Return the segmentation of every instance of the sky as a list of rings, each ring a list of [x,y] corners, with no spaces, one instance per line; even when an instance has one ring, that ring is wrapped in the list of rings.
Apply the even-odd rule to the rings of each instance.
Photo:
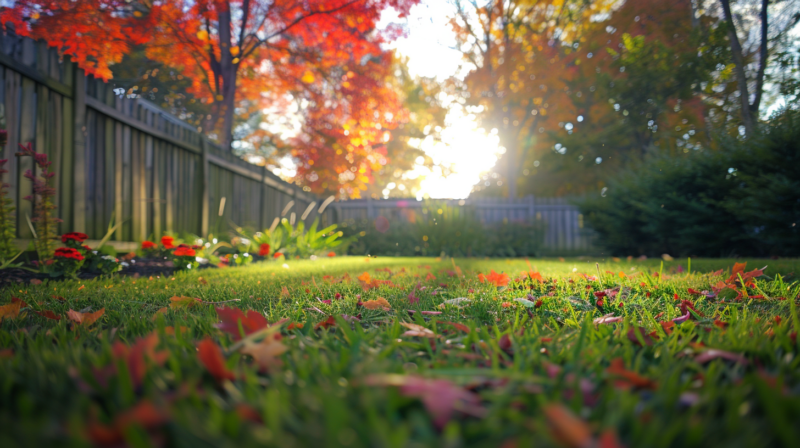
[[[493,167],[502,151],[496,132],[479,128],[474,113],[453,102],[450,107],[441,136],[441,142],[434,142],[432,138],[420,142],[420,148],[433,159],[435,164],[448,167],[451,172],[446,178],[442,174],[442,170],[436,167],[432,170],[420,165],[406,174],[407,178],[421,177],[421,188],[417,195],[418,200],[424,197],[461,199],[467,197],[475,184],[480,181],[480,175]],[[408,17],[401,19],[391,12],[386,12],[381,24],[400,23],[407,27],[407,36],[386,45],[409,58],[408,67],[410,73],[415,76],[430,77],[442,80],[454,75],[463,76],[462,55],[454,49],[455,41],[447,21],[452,12],[452,4],[447,0],[423,0],[413,7]],[[385,196],[389,190],[384,190]]]

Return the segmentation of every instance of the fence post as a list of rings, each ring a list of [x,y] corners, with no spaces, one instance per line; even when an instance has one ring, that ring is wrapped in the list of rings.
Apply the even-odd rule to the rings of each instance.
[[[265,229],[266,219],[264,215],[264,211],[266,202],[267,188],[266,182],[268,169],[265,163],[262,169],[262,175],[260,189],[259,205],[258,216],[258,229],[261,230]]]
[[[374,206],[372,201],[372,197],[371,196],[367,196],[367,219],[373,219],[375,214]]]
[[[205,137],[201,137],[200,142],[201,143],[202,157],[200,168],[200,180],[201,220],[201,237],[206,237],[209,233],[209,218],[210,198],[209,189],[210,179],[208,153],[208,142]]]
[[[86,121],[86,87],[87,79],[85,73],[74,63],[75,76],[74,81],[74,124],[73,167],[74,171],[73,182],[73,202],[74,200],[72,231],[86,232],[86,211],[87,207],[86,194]]]
[[[535,199],[533,195],[529,195],[527,198],[528,206],[528,214],[529,220],[532,224],[535,219]]]

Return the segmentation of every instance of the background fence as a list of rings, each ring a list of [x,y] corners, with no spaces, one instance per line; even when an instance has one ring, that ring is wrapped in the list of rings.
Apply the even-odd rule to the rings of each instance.
[[[21,176],[34,165],[30,158],[16,159],[17,144],[32,142],[35,150],[46,153],[53,162],[57,185],[56,214],[63,220],[59,232],[82,231],[95,240],[103,236],[111,219],[123,223],[112,239],[119,242],[141,241],[152,234],[158,235],[165,231],[203,235],[218,228],[227,229],[230,222],[264,229],[294,200],[291,210],[299,215],[317,198],[278,178],[265,168],[250,164],[214,145],[192,127],[144,100],[115,96],[111,85],[87,76],[74,64],[43,43],[0,31],[0,127],[8,131],[8,143],[2,158],[9,159],[6,181],[17,210],[17,236],[24,240],[32,236],[26,217],[32,214],[31,203],[21,199],[32,193],[31,182]],[[329,208],[324,219],[331,222],[335,219],[335,210]],[[316,208],[309,217],[316,217]]]
[[[505,198],[489,198],[454,200],[417,201],[413,199],[365,200],[342,201],[338,205],[341,220],[356,220],[374,219],[383,215],[392,222],[404,221],[413,223],[421,213],[434,213],[439,204],[445,204],[450,207],[464,207],[474,214],[474,218],[485,224],[491,224],[505,222],[516,222],[543,223],[545,227],[543,248],[549,252],[560,252],[589,253],[594,251],[594,232],[584,227],[583,218],[578,209],[565,198],[545,199],[530,196],[512,200]]]

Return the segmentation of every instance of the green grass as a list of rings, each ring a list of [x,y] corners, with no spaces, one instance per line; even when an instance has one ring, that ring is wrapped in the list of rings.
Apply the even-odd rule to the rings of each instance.
[[[735,260],[692,260],[689,274],[686,260],[633,262],[602,260],[530,260],[547,282],[512,281],[529,268],[524,260],[454,260],[464,276],[449,276],[455,265],[448,259],[351,257],[310,261],[267,262],[243,268],[191,272],[168,278],[121,278],[22,285],[1,290],[0,305],[10,304],[12,295],[27,302],[18,317],[0,323],[0,446],[262,446],[361,446],[394,447],[421,446],[579,446],[581,430],[594,437],[612,432],[628,447],[795,446],[800,437],[800,362],[796,332],[800,324],[796,302],[800,287],[792,273],[800,271],[797,260],[750,260],[748,270],[769,266],[737,302],[737,291],[728,289],[713,300],[687,293],[688,288],[703,290],[728,277],[709,274],[718,269],[730,269]],[[220,321],[213,305],[201,303],[156,314],[177,294],[214,302],[262,313],[271,324],[285,318],[305,326],[298,330],[283,329],[281,364],[261,373],[250,357],[233,350],[234,338],[214,327]],[[410,376],[444,380],[428,390],[430,404],[444,402],[447,390],[468,390],[479,398],[436,424],[420,397],[408,393]],[[142,380],[138,386],[120,353],[154,331],[160,341],[153,352],[165,352],[163,361],[141,364]],[[217,382],[198,358],[197,343],[208,336],[223,348],[227,366],[238,378]],[[659,323],[681,316],[675,296],[692,302],[702,317],[676,325],[668,336]],[[67,310],[97,311],[104,307],[105,314],[88,328],[70,323]],[[492,270],[511,274],[512,282],[502,291],[477,279]],[[619,286],[624,297],[597,309],[593,292]],[[420,324],[439,335],[431,340],[405,335],[400,322]],[[712,348],[742,356],[746,362],[697,359]],[[356,277],[365,272],[394,284],[364,291]],[[358,294],[361,301],[385,297],[393,311],[357,309]],[[543,301],[538,309],[513,301],[529,293]],[[612,312],[625,320],[596,325],[591,320]],[[468,306],[440,306],[447,298],[470,297]],[[607,369],[619,357],[629,379]],[[419,281],[426,289],[416,292],[420,303],[410,304],[407,297]],[[326,330],[313,328],[332,314],[337,324]],[[62,317],[58,322],[32,312],[50,310]],[[470,328],[469,333],[436,322],[458,322]],[[408,314],[405,309],[441,311],[441,315]],[[339,316],[360,314],[361,323],[348,323]],[[146,410],[143,403],[153,404],[157,412],[130,413],[130,409]],[[576,420],[555,415],[567,408]],[[599,275],[599,281],[589,281],[579,274]],[[405,389],[387,383],[406,381]],[[315,298],[334,299],[328,306]],[[634,327],[645,328],[638,339]],[[573,435],[564,440],[559,429]]]

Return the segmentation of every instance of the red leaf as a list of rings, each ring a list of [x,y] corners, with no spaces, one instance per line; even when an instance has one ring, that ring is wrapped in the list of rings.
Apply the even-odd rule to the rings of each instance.
[[[198,344],[198,357],[201,362],[209,372],[217,381],[230,380],[236,379],[234,373],[227,369],[220,347],[209,338],[207,337]]]
[[[602,432],[599,437],[597,444],[597,448],[624,448],[624,445],[622,445],[615,431],[610,429]]]
[[[499,339],[498,344],[499,348],[504,351],[508,353],[508,352],[512,351],[512,342],[510,337],[509,334],[505,334]]]
[[[53,311],[49,310],[36,311],[34,310],[33,312],[43,317],[54,320],[61,320],[61,316],[56,315]]]
[[[470,333],[470,328],[463,324],[453,322],[437,321],[436,323],[440,325],[446,325],[451,326],[466,333]]]
[[[315,325],[315,330],[321,328],[327,329],[333,326],[336,324],[335,319],[333,316],[329,316],[326,320],[320,322]]]
[[[641,345],[637,333],[641,336],[641,338],[647,346],[653,345],[653,340],[658,338],[650,336],[643,327],[632,327],[627,334],[628,339],[632,342],[637,345]]]
[[[222,322],[215,326],[223,331],[232,335],[234,340],[240,340],[242,337],[239,327],[241,321],[241,328],[246,336],[266,327],[270,324],[263,315],[253,310],[248,310],[246,314],[241,310],[236,308],[216,308],[216,311]]]
[[[111,426],[104,425],[95,421],[87,425],[87,432],[89,437],[95,445],[104,446],[112,446],[120,444],[124,439],[124,435],[127,429],[134,424],[145,429],[152,429],[162,425],[169,420],[168,415],[159,407],[157,407],[149,401],[145,399],[132,408],[116,416]]]
[[[657,386],[655,382],[638,374],[635,372],[624,369],[624,362],[622,358],[615,358],[606,370],[607,373],[613,377],[617,378],[614,384],[617,388],[628,389],[632,388],[653,389]]]
[[[563,445],[573,448],[585,448],[592,445],[592,439],[591,430],[588,424],[576,416],[567,408],[563,405],[559,404],[547,404],[543,409],[546,418],[549,423],[554,438],[562,442]]]
[[[416,377],[407,377],[400,390],[402,395],[419,398],[433,419],[435,425],[441,429],[450,419],[454,410],[457,410],[479,416],[483,414],[483,408],[479,407],[480,399],[477,395],[462,388],[446,380],[435,380]]]

